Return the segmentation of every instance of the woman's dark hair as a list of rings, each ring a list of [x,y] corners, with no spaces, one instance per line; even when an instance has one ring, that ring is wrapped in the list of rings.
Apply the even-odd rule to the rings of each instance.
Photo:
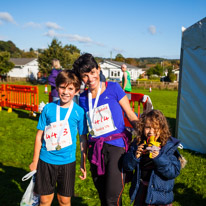
[[[66,84],[67,86],[71,84],[73,84],[75,88],[75,92],[76,91],[80,90],[81,81],[79,79],[74,72],[75,71],[69,70],[65,70],[61,71],[58,75],[56,79],[56,87],[59,87],[60,84]]]
[[[87,72],[89,72],[94,68],[98,69],[98,65],[96,61],[92,55],[88,53],[86,53],[82,55],[74,62],[73,66],[73,70],[78,77],[81,78],[81,74]]]
[[[144,139],[144,128],[147,121],[148,121],[151,123],[152,127],[160,130],[160,136],[158,140],[160,143],[161,141],[161,146],[164,146],[169,138],[170,138],[171,134],[169,130],[169,126],[166,118],[161,111],[157,110],[151,110],[151,111],[145,114],[142,114],[139,120],[139,121],[136,122],[137,125],[135,126],[137,135],[136,139],[137,143]]]

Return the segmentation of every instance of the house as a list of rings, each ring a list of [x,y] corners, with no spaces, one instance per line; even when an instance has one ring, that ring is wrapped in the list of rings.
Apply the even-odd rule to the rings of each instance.
[[[175,81],[179,82],[179,68],[177,68],[173,70],[174,73],[176,77]]]
[[[99,64],[103,73],[105,77],[111,80],[121,81],[123,73],[121,70],[121,66],[122,64],[126,64],[127,68],[127,70],[130,74],[131,75],[131,79],[132,81],[136,81],[143,72],[141,68],[136,67],[126,63],[120,62],[109,60],[105,60]]]
[[[13,69],[9,72],[8,72],[7,76],[11,78],[24,78],[37,79],[37,73],[39,72],[39,68],[37,58],[10,58],[10,61],[14,63],[15,65]]]

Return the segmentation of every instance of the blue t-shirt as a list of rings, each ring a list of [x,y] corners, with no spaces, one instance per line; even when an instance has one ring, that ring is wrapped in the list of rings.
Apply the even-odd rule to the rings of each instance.
[[[83,109],[78,105],[74,102],[72,111],[68,120],[69,125],[72,139],[72,145],[62,148],[61,150],[47,151],[46,146],[45,140],[43,140],[41,149],[40,154],[40,158],[41,160],[50,164],[61,165],[70,163],[75,161],[76,159],[76,143],[77,129],[79,133],[79,135],[87,134],[88,130],[86,122],[86,117]],[[47,127],[51,122],[56,122],[56,113],[57,103],[58,101],[54,102],[52,102],[46,105],[45,106],[39,118],[39,121],[36,129],[44,131],[46,125]],[[68,108],[64,108],[60,107],[60,121],[64,119],[68,110]]]
[[[118,83],[114,82],[108,82],[106,89],[100,96],[99,99],[97,106],[98,107],[105,104],[109,104],[110,109],[112,114],[112,119],[113,117],[114,124],[117,129],[114,131],[101,135],[101,137],[106,137],[110,135],[120,133],[124,131],[125,130],[124,117],[123,119],[122,109],[119,103],[120,100],[126,95]],[[80,93],[79,105],[84,108],[85,112],[88,112],[89,108],[88,103],[88,91],[86,91],[81,94]],[[123,147],[125,146],[122,138],[118,139],[109,141],[106,141],[106,143],[116,146]],[[92,105],[94,106],[95,99],[96,98],[92,99]],[[95,136],[95,138],[99,138],[100,136]]]

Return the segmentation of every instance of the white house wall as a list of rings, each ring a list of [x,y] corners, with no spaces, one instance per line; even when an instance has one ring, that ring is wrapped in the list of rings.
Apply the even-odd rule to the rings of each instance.
[[[102,71],[106,78],[119,78],[121,80],[123,75],[123,71],[122,73],[120,66],[116,65],[112,65],[105,62],[104,63],[100,63],[100,66]],[[132,69],[128,68],[128,72],[130,73],[131,77],[132,80],[135,81],[139,78],[140,74],[142,74],[142,69],[138,68],[140,69]],[[112,77],[112,73],[113,71],[113,75]],[[116,76],[114,75],[115,73],[116,75]]]
[[[34,60],[25,65],[22,65],[21,68],[17,68],[21,66],[18,66],[14,67],[8,74],[8,76],[18,78],[25,78],[29,77],[31,78],[33,77],[37,79],[37,74],[39,71],[38,63],[37,60]]]

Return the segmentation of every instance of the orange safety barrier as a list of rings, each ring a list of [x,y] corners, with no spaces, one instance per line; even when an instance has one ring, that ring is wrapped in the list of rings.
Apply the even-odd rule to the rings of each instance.
[[[142,103],[144,110],[146,107],[146,102],[142,102],[144,95],[145,94],[138,93],[134,93],[126,92],[128,98],[131,105],[133,111],[136,112],[134,111],[135,109],[135,102],[138,103],[137,114],[139,119],[140,115],[141,103]],[[132,126],[129,121],[125,114],[123,113],[124,118],[125,126],[128,127],[132,128]]]
[[[5,107],[15,108],[27,110],[31,111],[36,112],[38,111],[39,99],[39,95],[38,88],[37,86],[33,86],[15,85],[2,85],[4,84],[0,85],[0,106]]]

